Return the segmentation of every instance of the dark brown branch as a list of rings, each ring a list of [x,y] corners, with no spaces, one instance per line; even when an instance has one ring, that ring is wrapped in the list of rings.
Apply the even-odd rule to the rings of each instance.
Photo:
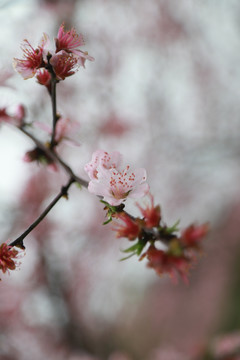
[[[70,178],[67,184],[61,188],[61,190],[59,193],[52,201],[37,219],[29,226],[27,230],[22,233],[19,237],[9,244],[11,246],[17,246],[24,249],[25,248],[23,242],[24,238],[44,219],[49,212],[63,196],[67,197],[68,191],[73,182],[74,184],[75,180],[76,179]]]

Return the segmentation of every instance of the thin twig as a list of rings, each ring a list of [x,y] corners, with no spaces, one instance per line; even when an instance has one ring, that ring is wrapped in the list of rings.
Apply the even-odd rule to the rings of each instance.
[[[23,242],[24,238],[44,219],[49,212],[61,198],[62,197],[67,195],[68,190],[72,184],[72,183],[76,182],[74,181],[76,180],[71,177],[66,185],[62,187],[60,192],[59,193],[52,201],[47,207],[41,214],[19,237],[9,244],[11,246],[17,246],[24,249],[25,248]]]

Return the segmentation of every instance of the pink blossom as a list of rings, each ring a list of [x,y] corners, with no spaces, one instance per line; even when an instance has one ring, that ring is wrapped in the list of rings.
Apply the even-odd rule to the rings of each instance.
[[[57,38],[55,38],[56,49],[56,53],[57,52],[61,50],[69,50],[71,51],[79,47],[80,46],[84,45],[84,42],[83,37],[80,33],[80,35],[77,34],[75,29],[73,28],[70,30],[65,32],[64,29],[64,23],[59,27]]]
[[[91,180],[97,179],[98,177],[98,168],[101,167],[106,168],[104,169],[116,168],[120,166],[122,161],[122,156],[119,152],[115,151],[114,151],[110,154],[106,152],[103,150],[98,150],[93,153],[91,162],[87,163],[84,168]]]
[[[23,55],[24,59],[20,59],[14,58],[13,61],[13,65],[17,72],[19,72],[24,79],[28,79],[34,76],[37,70],[38,69],[44,65],[43,62],[43,56],[45,55],[46,51],[46,46],[48,45],[49,41],[48,37],[45,33],[40,41],[39,46],[35,49],[31,46],[29,42],[25,39],[23,45],[22,44]]]
[[[7,108],[5,107],[1,108],[0,109],[0,122],[11,122],[11,117],[7,112]]]
[[[56,53],[57,53],[62,50],[66,51],[64,52],[69,52],[73,54],[77,55],[79,64],[80,65],[84,66],[86,58],[87,59],[93,62],[94,58],[90,56],[89,56],[87,52],[84,52],[77,48],[84,45],[84,43],[83,36],[77,34],[75,29],[73,28],[70,30],[65,32],[64,29],[64,24],[62,24],[59,29],[57,38],[55,38],[56,49]]]
[[[98,157],[98,152],[93,154],[92,162],[85,166],[85,171],[88,173],[91,180],[88,187],[89,192],[102,196],[105,201],[114,206],[120,205],[127,197],[136,198],[142,197],[148,193],[149,187],[146,181],[146,170],[142,168],[137,169],[134,171],[130,170],[129,165],[123,170],[118,170],[116,165],[111,156],[107,153],[105,153],[105,157]],[[117,152],[117,159],[119,159],[120,154]]]
[[[71,53],[67,53],[66,51],[62,50],[56,54],[51,58],[50,62],[53,67],[55,73],[58,80],[64,80],[65,78],[75,74],[79,67],[80,66],[78,57],[75,55]]]

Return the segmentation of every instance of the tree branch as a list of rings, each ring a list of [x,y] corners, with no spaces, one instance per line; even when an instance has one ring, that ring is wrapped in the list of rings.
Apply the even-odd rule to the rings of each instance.
[[[19,237],[9,244],[9,246],[16,246],[25,249],[25,247],[23,243],[24,238],[43,220],[50,211],[63,196],[67,197],[68,191],[73,182],[74,184],[75,180],[71,177],[66,185],[62,187],[60,192],[59,193],[52,201],[37,219],[29,226],[27,230],[22,233]]]

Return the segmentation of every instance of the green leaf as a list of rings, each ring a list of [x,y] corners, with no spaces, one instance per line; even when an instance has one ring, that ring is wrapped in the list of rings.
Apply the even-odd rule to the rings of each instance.
[[[108,207],[110,206],[106,201],[102,200],[99,201],[104,204]]]
[[[125,253],[129,253],[132,252],[132,254],[130,256],[136,255],[139,256],[141,255],[142,251],[146,244],[146,242],[141,239],[139,241],[130,247],[126,249],[122,250],[121,251]]]
[[[110,205],[109,203],[103,200],[100,200],[100,202],[104,204],[108,209],[111,213],[121,212],[124,209],[125,205],[123,203],[117,206]]]
[[[137,255],[140,256],[144,247],[145,247],[146,243],[145,241],[139,240],[138,244]]]
[[[180,222],[180,218],[173,226],[165,229],[165,231],[167,234],[171,234],[175,232],[179,231],[179,230],[178,226]]]
[[[138,247],[138,244],[140,243],[137,243],[132,246],[126,249],[122,250],[121,251],[125,253],[136,251],[137,251]]]
[[[120,259],[119,261],[123,261],[128,259],[137,254],[135,253],[137,252],[133,252],[133,253],[125,257]]]
[[[105,223],[104,221],[102,225],[105,225],[111,222],[112,221],[112,217],[109,217],[107,221],[106,219]]]
[[[100,200],[100,202],[104,204],[111,212],[115,212],[116,207],[111,205],[105,201],[104,200]]]

